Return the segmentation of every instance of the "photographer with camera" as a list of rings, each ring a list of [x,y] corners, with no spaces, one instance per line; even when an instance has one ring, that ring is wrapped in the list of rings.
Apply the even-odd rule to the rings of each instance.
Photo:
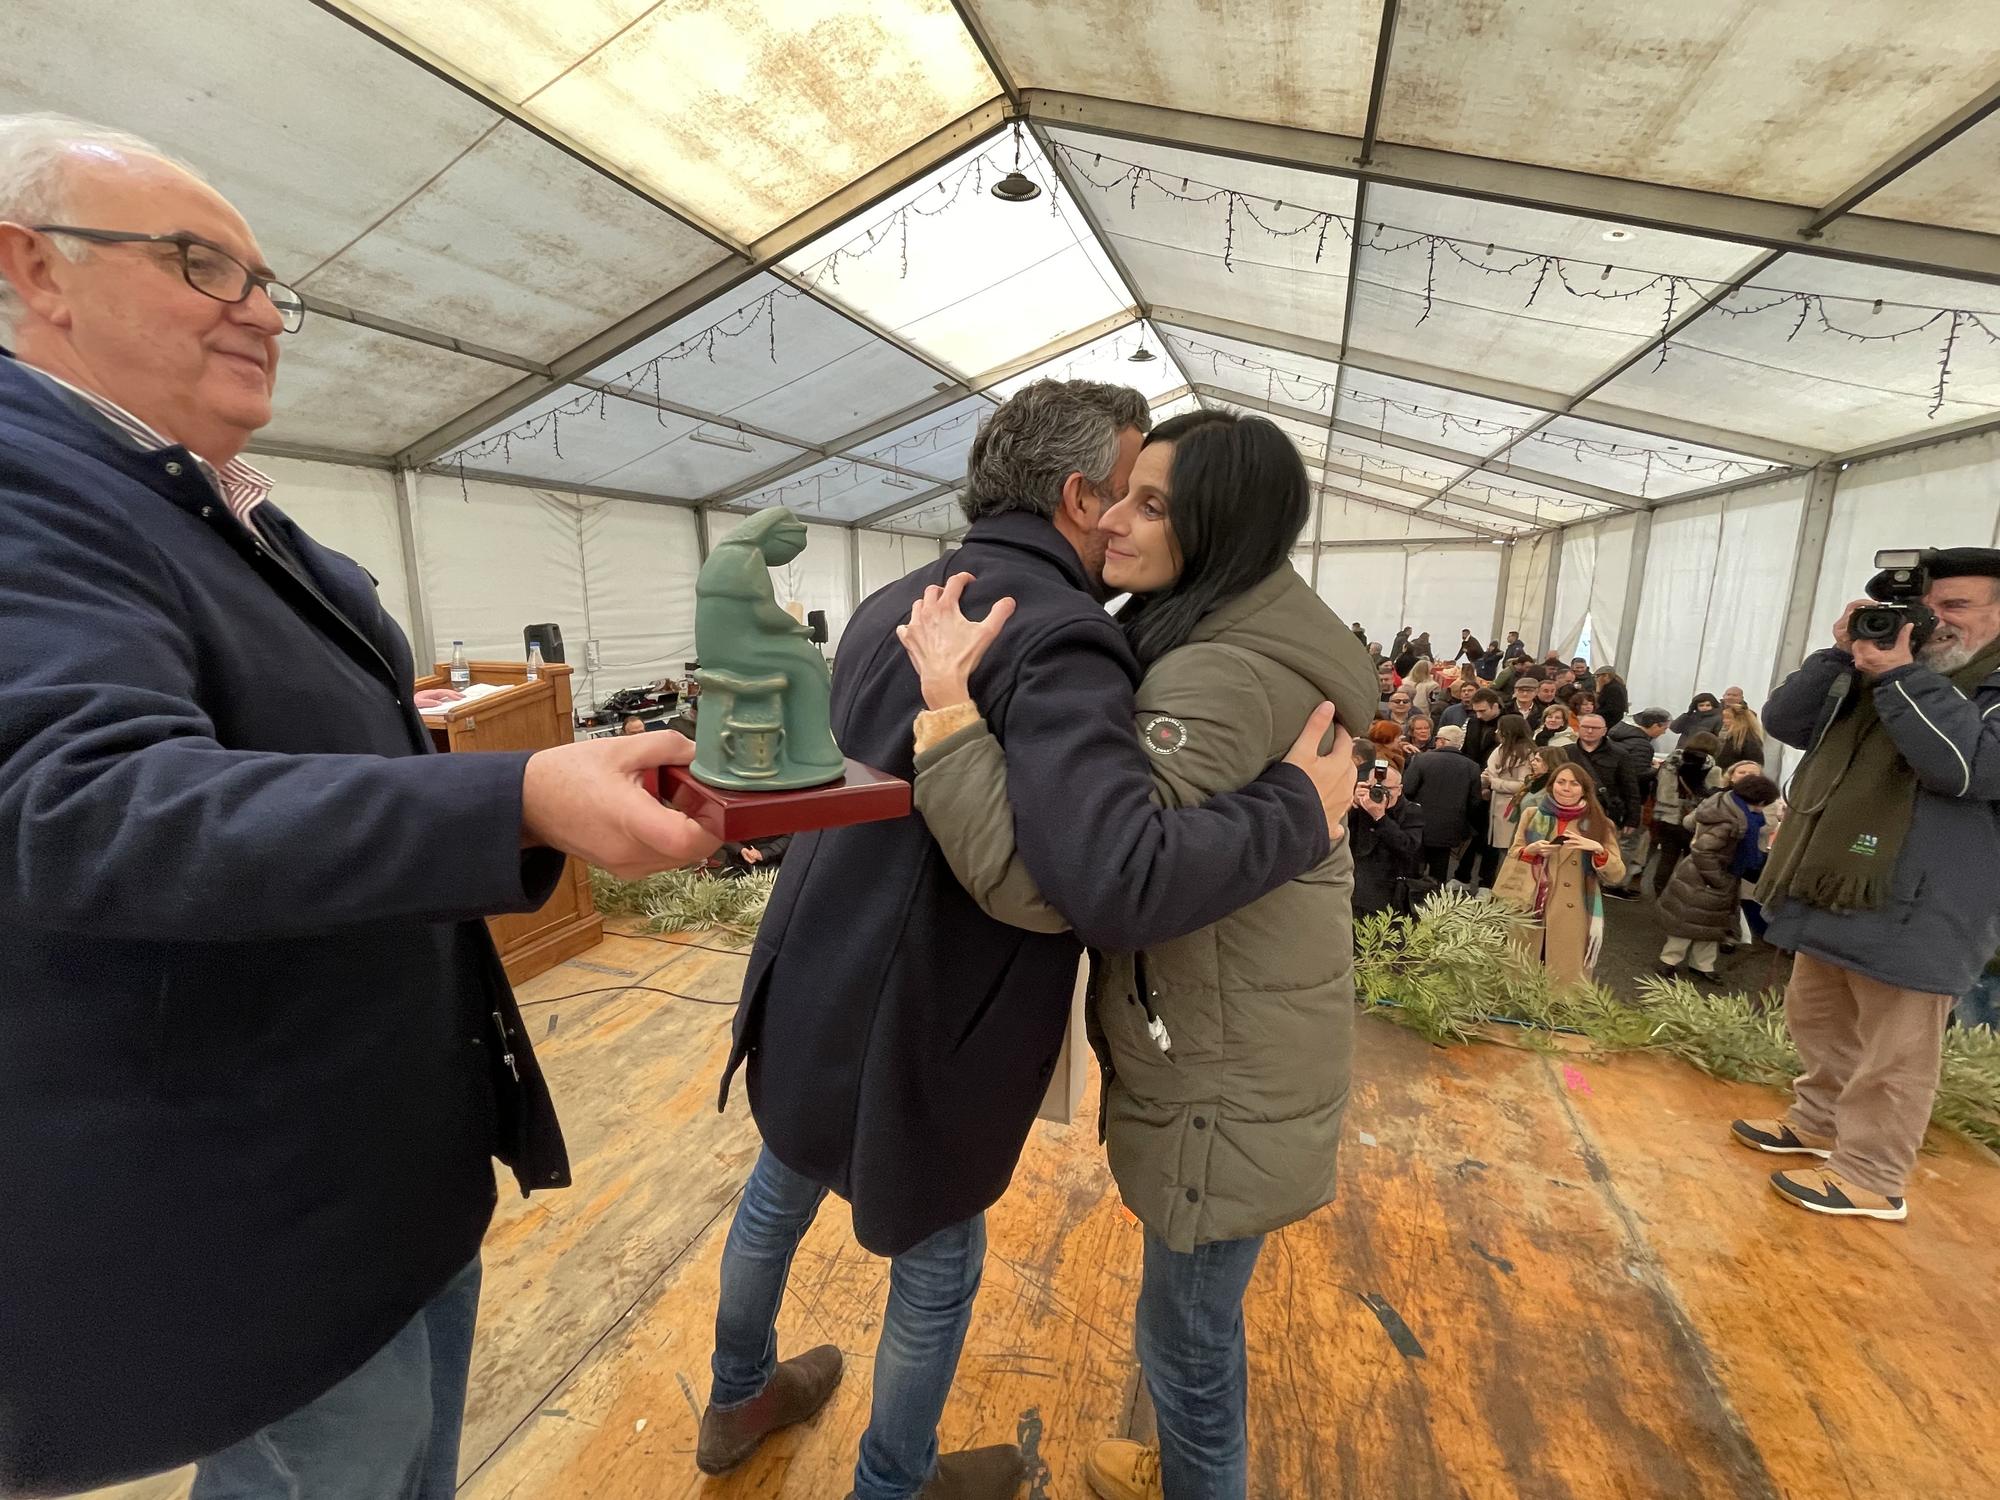
[[[1960,548],[1941,551],[1877,553],[1879,574],[1834,625],[1834,645],[1815,653],[1774,692],[1763,717],[1777,740],[1808,751],[1790,790],[1790,809],[1758,889],[1773,945],[1797,954],[1785,1001],[1787,1024],[1805,1065],[1783,1120],[1735,1121],[1732,1136],[1749,1149],[1822,1158],[1820,1167],[1774,1173],[1772,1186],[1791,1201],[1816,1212],[1894,1220],[1906,1218],[1905,1187],[1932,1111],[1947,1015],[2000,944],[2000,901],[1992,876],[2000,867],[2000,549]]]
[[[1359,772],[1347,822],[1354,866],[1353,912],[1357,917],[1398,908],[1398,883],[1420,875],[1423,861],[1424,817],[1420,806],[1404,801],[1400,747],[1358,742],[1353,751]]]

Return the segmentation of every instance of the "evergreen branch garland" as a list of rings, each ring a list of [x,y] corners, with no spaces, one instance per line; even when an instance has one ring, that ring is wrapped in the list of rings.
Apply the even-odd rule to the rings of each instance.
[[[1563,1036],[1581,1038],[1595,1052],[1653,1051],[1677,1057],[1716,1078],[1785,1088],[1801,1069],[1776,994],[1709,993],[1684,980],[1645,979],[1638,1004],[1628,1004],[1600,984],[1553,987],[1541,965],[1523,962],[1512,948],[1511,933],[1528,920],[1490,898],[1445,892],[1426,899],[1413,919],[1388,912],[1356,918],[1355,985],[1362,1007],[1442,1045],[1487,1041],[1496,1023],[1516,1028],[1527,1047],[1552,1050]],[[775,881],[775,874],[723,879],[698,871],[675,871],[627,883],[593,867],[590,873],[596,906],[606,915],[637,915],[656,933],[718,931],[740,945],[753,937]],[[2000,1034],[1980,1027],[1948,1030],[1932,1122],[2000,1151]]]
[[[1653,1051],[1676,1056],[1714,1077],[1784,1088],[1802,1069],[1786,1028],[1778,994],[1707,993],[1686,980],[1642,980],[1638,1004],[1626,1004],[1601,985],[1583,984],[1555,989],[1540,964],[1524,963],[1513,951],[1509,935],[1525,918],[1489,898],[1441,892],[1423,902],[1414,918],[1385,913],[1356,919],[1355,982],[1362,1006],[1443,1045],[1486,1039],[1495,1022],[1519,1027],[1527,1046],[1552,1047],[1558,1035],[1580,1036],[1596,1052]],[[1947,1034],[1932,1122],[2000,1150],[2000,1034],[1983,1028],[1953,1028]]]
[[[594,901],[599,911],[607,916],[630,915],[643,917],[648,930],[659,933],[717,931],[742,946],[753,937],[775,883],[775,874],[751,874],[738,878],[721,878],[696,870],[672,871],[627,883],[594,866],[590,871]]]

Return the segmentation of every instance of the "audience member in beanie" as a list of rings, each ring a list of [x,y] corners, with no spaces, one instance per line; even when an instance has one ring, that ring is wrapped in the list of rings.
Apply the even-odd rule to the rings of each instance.
[[[1423,857],[1426,874],[1441,884],[1451,877],[1451,856],[1483,820],[1481,768],[1461,753],[1462,732],[1447,729],[1435,748],[1422,749],[1409,760],[1404,779],[1404,798],[1421,809],[1423,818]]]
[[[1693,814],[1698,805],[1722,785],[1722,774],[1714,759],[1721,747],[1713,735],[1703,732],[1685,738],[1656,774],[1653,837],[1659,854],[1651,884],[1656,897],[1664,891],[1679,861],[1683,858],[1692,839]]]
[[[1692,699],[1688,710],[1673,720],[1671,726],[1673,732],[1682,738],[1701,733],[1719,735],[1722,725],[1722,719],[1719,701],[1713,693],[1699,692]]]
[[[1670,716],[1665,709],[1651,708],[1643,710],[1630,721],[1611,725],[1607,738],[1626,758],[1634,779],[1626,831],[1621,836],[1621,852],[1627,871],[1626,883],[1611,893],[1631,897],[1640,894],[1651,835],[1650,824],[1644,805],[1653,793],[1656,743],[1665,733]]]

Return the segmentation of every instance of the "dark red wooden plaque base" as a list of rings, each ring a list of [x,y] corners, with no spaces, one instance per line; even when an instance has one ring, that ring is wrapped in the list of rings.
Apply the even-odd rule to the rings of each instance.
[[[913,807],[910,784],[848,758],[844,778],[824,786],[796,791],[739,791],[712,787],[695,779],[685,767],[666,767],[661,773],[659,796],[723,841],[739,842],[906,817]]]

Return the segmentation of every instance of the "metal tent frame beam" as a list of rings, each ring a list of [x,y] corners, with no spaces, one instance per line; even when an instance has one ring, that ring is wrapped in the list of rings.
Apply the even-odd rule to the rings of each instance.
[[[1352,422],[1336,420],[1327,425],[1330,434],[1373,442],[1454,465],[1476,464],[1479,456],[1391,431],[1369,428]],[[1613,511],[1638,512],[1649,508],[1649,502],[1564,476],[1528,468],[1509,466],[1502,475],[1547,487],[1612,507]],[[1281,415],[1303,422],[1321,422],[1321,414],[1199,383],[1194,388],[1197,394],[1225,403],[1248,406],[1271,415]],[[1430,493],[1455,502],[1459,497],[1445,493],[1447,486]]]
[[[1039,89],[1023,90],[1021,107],[1029,118],[1050,126],[1404,187],[1649,227],[1808,255],[2000,284],[2000,235],[1853,215],[1841,208],[1828,220],[1828,208],[1783,204],[1664,184],[1606,177],[1557,168],[1388,143],[1368,143],[1352,136],[1204,114],[1161,106]],[[1893,173],[1867,182],[1871,194],[1893,177]]]
[[[1504,461],[1505,455],[1520,443],[1540,433],[1562,416],[1566,416],[1647,358],[1667,348],[1673,339],[1781,259],[1778,252],[1767,252],[1727,282],[1705,294],[1696,306],[1676,316],[1665,329],[1589,382],[1559,409],[1514,437],[1454,481],[1447,491],[1481,473],[1495,474],[1493,464]]]
[[[805,296],[947,379],[955,399],[970,393],[965,378],[904,340],[781,269],[778,263],[823,233],[856,216],[935,169],[958,152],[1006,128],[1003,104],[997,99],[950,124],[828,198],[807,213],[741,249],[655,301],[547,363],[544,373],[534,373],[415,441],[397,455],[398,461],[420,466],[458,446],[761,273],[771,272]]]
[[[1340,345],[1303,335],[1179,308],[1155,307],[1153,317],[1170,338],[1176,328],[1192,333],[1230,338],[1278,351],[1342,364],[1360,371],[1426,384],[1457,394],[1475,396],[1556,414],[1573,398],[1568,394]],[[1618,427],[1637,434],[1729,450],[1775,463],[1808,467],[1831,456],[1825,451],[1689,421],[1634,411],[1589,399],[1563,414]]]

